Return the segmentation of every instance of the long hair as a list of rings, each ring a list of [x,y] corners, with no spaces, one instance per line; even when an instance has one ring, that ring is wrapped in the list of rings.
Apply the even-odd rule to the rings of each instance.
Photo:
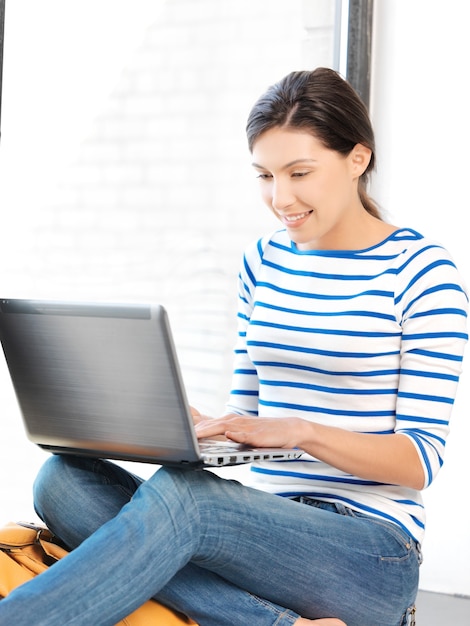
[[[367,108],[350,84],[335,71],[328,68],[318,68],[312,71],[296,71],[289,74],[268,89],[256,102],[249,115],[246,129],[250,152],[259,136],[271,128],[278,127],[289,129],[303,129],[316,137],[327,148],[347,156],[356,144],[360,143],[371,150],[371,158],[368,166],[360,178],[358,186],[359,195],[364,208],[372,215],[381,219],[380,212],[376,203],[367,193],[370,172],[375,168],[375,139]]]

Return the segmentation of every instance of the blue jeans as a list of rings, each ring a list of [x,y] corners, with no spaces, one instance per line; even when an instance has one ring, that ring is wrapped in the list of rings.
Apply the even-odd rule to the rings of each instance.
[[[71,554],[0,601],[0,626],[112,626],[151,597],[188,615],[202,626],[285,626],[293,624],[300,615],[310,618],[339,617],[350,626],[403,626],[417,593],[420,554],[415,543],[393,524],[359,514],[339,504],[323,503],[307,499],[300,502],[269,494],[221,478],[206,470],[159,469],[145,482],[111,462],[83,458],[52,456],[45,462],[34,485],[36,511],[54,533],[73,549]]]

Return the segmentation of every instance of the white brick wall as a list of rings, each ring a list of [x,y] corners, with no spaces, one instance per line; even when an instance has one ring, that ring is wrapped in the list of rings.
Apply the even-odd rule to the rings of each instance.
[[[72,160],[46,195],[38,195],[17,232],[23,232],[19,252],[2,256],[4,275],[2,292],[10,295],[118,300],[160,300],[168,306],[192,403],[213,414],[222,410],[230,380],[231,351],[234,340],[237,268],[243,248],[250,241],[276,225],[258,199],[244,135],[245,120],[253,102],[267,86],[291,70],[333,64],[334,0],[167,0],[156,22],[149,24],[138,49],[129,61],[104,108],[97,115]],[[16,451],[2,450],[1,464],[15,463]],[[44,38],[54,23],[41,24]],[[5,395],[12,395],[7,383]]]
[[[270,228],[274,223],[259,203],[250,180],[249,156],[245,147],[244,123],[251,104],[266,86],[290,70],[313,65],[303,58],[306,48],[314,51],[316,38],[319,40],[318,55],[324,64],[332,58],[332,34],[334,28],[334,0],[287,1],[286,0],[173,0],[167,3],[158,21],[150,25],[137,52],[124,70],[105,110],[99,113],[72,164],[66,171],[54,197],[41,198],[30,225],[34,242],[22,266],[15,269],[23,292],[107,299],[162,299],[171,310],[175,328],[181,327],[185,335],[196,325],[199,332],[210,335],[228,366],[212,368],[224,377],[211,385],[226,390],[233,325],[228,323],[235,303],[235,278],[242,249],[250,239]],[[212,342],[206,335],[199,356],[206,361],[205,349]],[[213,325],[213,307],[225,314],[219,314],[219,325]],[[182,350],[198,341],[182,339]],[[189,287],[193,293],[195,283],[201,292],[186,296]],[[225,394],[216,394],[218,406]]]

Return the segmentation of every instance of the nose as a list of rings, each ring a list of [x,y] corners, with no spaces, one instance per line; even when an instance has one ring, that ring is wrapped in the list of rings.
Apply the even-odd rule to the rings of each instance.
[[[295,201],[295,197],[293,193],[290,185],[288,181],[281,180],[277,179],[278,180],[273,180],[272,187],[272,193],[271,204],[273,209],[278,212],[281,212],[292,205]]]

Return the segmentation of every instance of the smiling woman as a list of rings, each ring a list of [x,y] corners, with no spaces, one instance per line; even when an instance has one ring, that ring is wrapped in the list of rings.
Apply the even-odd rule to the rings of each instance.
[[[240,242],[252,240],[278,220],[264,210],[256,211],[242,135],[236,140],[249,104],[261,88],[291,69],[331,64],[337,68],[327,43],[335,6],[349,2],[290,2],[286,0],[241,0],[229,3],[208,0],[203,9],[191,0],[162,1],[166,9],[160,22],[144,25],[149,34],[139,55],[131,54],[130,42],[144,7],[156,7],[156,0],[69,0],[13,0],[7,3],[7,32],[3,90],[0,204],[7,217],[2,224],[1,262],[3,293],[66,294],[109,298],[164,297],[178,318],[179,346],[184,347],[185,371],[194,403],[212,414],[223,404],[231,344],[233,299],[227,286],[236,275]],[[469,275],[468,235],[460,226],[467,190],[469,119],[464,76],[468,74],[470,4],[455,0],[445,3],[416,0],[412,3],[374,3],[374,51],[370,109],[376,131],[379,168],[371,193],[391,216],[391,223],[425,230],[428,236],[447,243],[464,277]],[[452,505],[460,501],[462,478],[467,472],[469,385],[464,371],[452,416],[452,434],[447,443],[444,471],[425,494],[427,516],[425,558],[420,577],[421,589],[470,596],[470,538],[467,521]],[[3,519],[34,519],[30,491],[32,480],[45,456],[26,440],[5,370],[0,376],[3,434],[0,444],[0,460],[5,475],[14,475],[15,480],[2,483]],[[299,250],[289,238],[282,248],[273,240],[269,247],[295,250],[296,258],[329,256],[328,272],[337,280],[342,269],[329,251]],[[287,266],[278,308],[287,308],[285,292],[295,291],[292,269]],[[116,88],[108,110],[97,99],[117,77]],[[61,185],[58,197],[52,197],[45,185],[52,178]],[[369,332],[376,330],[377,302],[370,292],[373,323]],[[367,291],[368,278],[358,273],[357,292]],[[309,13],[309,42],[299,15]],[[71,156],[80,166],[60,176]],[[137,182],[131,176],[139,163],[146,175]],[[280,262],[264,254],[263,265]],[[167,148],[163,160],[157,154],[159,145]],[[372,7],[373,2],[359,0],[352,4]],[[351,317],[363,314],[351,305]],[[147,476],[148,467],[138,467],[137,472]],[[260,258],[256,249],[250,269]],[[87,97],[99,108],[91,111]],[[325,384],[315,394],[325,394]],[[300,383],[293,376],[291,388]]]
[[[415,609],[426,517],[420,491],[432,482],[440,470],[466,342],[467,295],[460,274],[446,250],[409,227],[393,227],[367,209],[363,179],[373,161],[373,134],[367,112],[347,82],[330,68],[289,74],[258,100],[248,121],[249,141],[265,201],[284,226],[247,246],[239,271],[238,337],[234,355],[233,384],[224,415],[213,419],[195,410],[197,438],[224,436],[233,441],[261,447],[296,447],[304,452],[298,460],[260,460],[253,463],[248,486],[208,472],[162,467],[146,480],[106,460],[54,455],[42,466],[33,488],[38,515],[72,551],[69,556],[0,602],[0,621],[27,626],[40,614],[48,626],[77,622],[111,626],[151,597],[185,614],[202,626],[288,625],[349,626],[405,626]],[[296,122],[296,112],[309,106],[324,113],[311,125]],[[351,135],[351,111],[356,111],[368,133]]]

